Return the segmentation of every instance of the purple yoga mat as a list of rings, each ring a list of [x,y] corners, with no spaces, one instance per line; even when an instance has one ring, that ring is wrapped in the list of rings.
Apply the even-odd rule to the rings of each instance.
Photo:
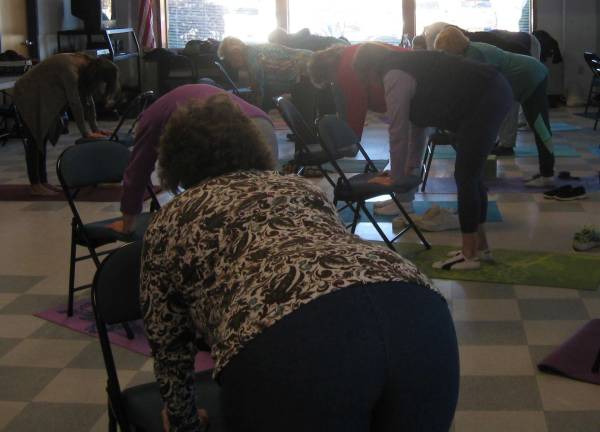
[[[600,319],[594,319],[583,326],[575,334],[562,344],[542,361],[538,365],[538,369],[543,372],[558,374],[581,381],[600,385],[600,373],[598,369],[600,358],[598,357],[600,353]]]
[[[97,334],[92,306],[90,300],[80,300],[74,303],[74,313],[72,317],[67,317],[66,310],[66,306],[62,305],[34,314],[36,316],[56,324],[87,335],[96,338]],[[126,336],[123,327],[119,325],[115,326],[109,326],[109,338],[112,344],[116,345],[137,353],[147,356],[152,355],[143,325],[142,320],[129,323],[130,327],[134,334],[134,340],[129,340]],[[199,352],[196,357],[195,364],[195,370],[198,372],[214,368],[214,363],[208,352]]]
[[[584,186],[587,192],[600,191],[600,184],[598,175],[590,177],[581,177],[581,181],[569,180],[564,180],[556,179],[555,187],[550,187],[534,188],[525,186],[525,180],[522,178],[500,178],[492,180],[485,180],[484,182],[490,192],[503,193],[537,193],[544,192],[551,189],[569,184],[573,186]],[[456,186],[454,178],[450,177],[436,177],[428,179],[425,192],[430,193],[439,193],[443,194],[456,193]]]

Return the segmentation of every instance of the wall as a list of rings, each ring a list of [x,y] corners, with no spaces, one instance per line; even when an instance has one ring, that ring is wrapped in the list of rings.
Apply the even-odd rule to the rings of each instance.
[[[57,48],[56,31],[82,28],[82,22],[70,14],[70,0],[37,0],[38,12],[38,22],[40,58],[43,59],[55,53]]]
[[[597,1],[587,0],[544,0],[538,2],[538,16],[537,28],[548,31],[559,43],[564,59],[564,63],[561,67],[551,66],[552,87],[562,86],[562,91],[573,104],[583,100],[587,93],[591,75],[583,59],[583,51],[589,51],[598,52],[600,47],[600,34],[597,28],[600,21],[600,8]],[[559,68],[563,68],[563,76],[556,83],[556,77],[560,72]]]
[[[24,0],[0,0],[0,30],[2,47],[2,51],[9,50],[14,50],[23,55],[27,55],[27,50],[23,43],[25,42],[27,35],[26,9]]]

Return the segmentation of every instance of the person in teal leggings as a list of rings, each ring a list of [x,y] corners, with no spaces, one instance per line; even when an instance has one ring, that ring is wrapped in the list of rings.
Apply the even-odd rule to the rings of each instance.
[[[458,55],[462,55],[469,59],[493,65],[504,75],[512,88],[514,99],[521,104],[527,121],[534,133],[535,141],[539,156],[539,172],[526,182],[526,186],[535,187],[553,186],[554,182],[554,166],[555,160],[553,151],[552,134],[549,119],[549,108],[546,94],[548,78],[548,70],[542,63],[532,57],[508,52],[485,43],[471,42],[457,27],[446,27],[437,37],[435,41],[435,49]]]

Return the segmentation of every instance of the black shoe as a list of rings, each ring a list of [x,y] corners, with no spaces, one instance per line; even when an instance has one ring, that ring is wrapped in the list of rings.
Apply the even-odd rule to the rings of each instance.
[[[586,192],[585,187],[579,186],[569,189],[571,190],[566,190],[557,192],[553,199],[561,201],[568,201],[582,199],[586,198]]]
[[[496,146],[492,151],[491,154],[497,156],[514,156],[515,154],[514,149],[511,147]]]
[[[551,190],[543,193],[543,197],[546,199],[555,199],[556,195],[560,193],[567,193],[573,189],[571,185],[566,185]]]

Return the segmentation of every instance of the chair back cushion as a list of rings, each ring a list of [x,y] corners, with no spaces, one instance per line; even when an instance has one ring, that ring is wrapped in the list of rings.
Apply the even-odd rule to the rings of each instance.
[[[318,131],[322,142],[333,154],[337,154],[341,157],[354,157],[359,150],[357,145],[360,141],[358,137],[355,133],[345,121],[340,119],[334,115],[325,115],[318,121]]]
[[[129,160],[130,152],[124,145],[114,141],[103,140],[87,142],[67,148],[60,156],[57,163],[57,174],[63,187],[76,188],[96,185],[102,183],[120,183]]]
[[[128,244],[114,251],[105,259],[95,275],[93,286],[94,305],[99,318],[107,324],[117,324],[142,318],[139,296],[139,289],[141,262],[142,240]]]
[[[276,101],[276,105],[285,122],[295,135],[297,140],[299,140],[299,144],[303,146],[308,146],[312,144],[318,144],[318,139],[316,135],[306,123],[304,119],[292,102],[280,96]]]

